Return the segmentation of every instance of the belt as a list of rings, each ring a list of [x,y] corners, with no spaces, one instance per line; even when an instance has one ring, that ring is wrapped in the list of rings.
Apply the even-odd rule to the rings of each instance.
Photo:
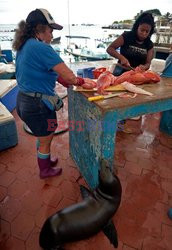
[[[56,110],[58,110],[63,107],[63,102],[61,98],[56,94],[53,96],[44,94],[37,92],[23,92],[21,91],[22,94],[33,97],[39,98],[45,100],[47,100],[54,106]]]

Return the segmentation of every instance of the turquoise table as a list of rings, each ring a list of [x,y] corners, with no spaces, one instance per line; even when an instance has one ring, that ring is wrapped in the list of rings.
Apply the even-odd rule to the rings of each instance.
[[[86,181],[91,188],[95,188],[98,183],[98,170],[100,166],[100,160],[102,157],[110,162],[110,166],[113,166],[115,147],[115,139],[117,127],[117,122],[121,120],[145,114],[158,112],[172,109],[172,78],[162,78],[161,82],[156,84],[150,84],[142,85],[144,89],[153,93],[153,96],[138,95],[136,98],[122,98],[116,97],[104,100],[93,102],[89,102],[87,98],[93,95],[93,93],[72,91],[71,87],[68,91],[69,113],[70,130],[69,133],[70,153],[72,157]]]

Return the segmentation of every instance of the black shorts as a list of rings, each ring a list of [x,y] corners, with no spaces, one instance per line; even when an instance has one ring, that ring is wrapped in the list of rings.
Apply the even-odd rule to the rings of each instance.
[[[41,99],[42,98],[28,96],[25,94],[19,91],[17,98],[17,102],[16,109],[19,116],[26,124],[30,129],[35,136],[39,137],[43,136],[47,136],[51,134],[55,131],[57,127],[57,123],[56,112],[55,110],[50,110],[46,105]]]

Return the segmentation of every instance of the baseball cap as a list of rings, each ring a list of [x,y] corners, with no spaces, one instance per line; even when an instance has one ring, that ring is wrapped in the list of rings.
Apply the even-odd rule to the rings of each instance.
[[[41,8],[37,9],[33,10],[35,11],[30,12],[27,18],[26,19],[26,23],[30,24],[30,25],[34,26],[38,24],[42,24],[49,25],[51,28],[59,30],[63,29],[63,26],[60,25],[56,23],[55,22],[53,18],[49,12],[45,9]]]

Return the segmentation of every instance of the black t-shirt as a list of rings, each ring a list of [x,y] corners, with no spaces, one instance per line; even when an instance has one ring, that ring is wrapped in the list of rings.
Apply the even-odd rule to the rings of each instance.
[[[148,38],[141,44],[138,43],[134,34],[132,31],[127,31],[122,34],[124,41],[124,43],[122,47],[121,45],[120,52],[129,62],[132,67],[136,67],[140,65],[140,64],[144,64],[146,63],[147,55],[148,49],[149,51],[152,47],[153,49],[153,42]]]

